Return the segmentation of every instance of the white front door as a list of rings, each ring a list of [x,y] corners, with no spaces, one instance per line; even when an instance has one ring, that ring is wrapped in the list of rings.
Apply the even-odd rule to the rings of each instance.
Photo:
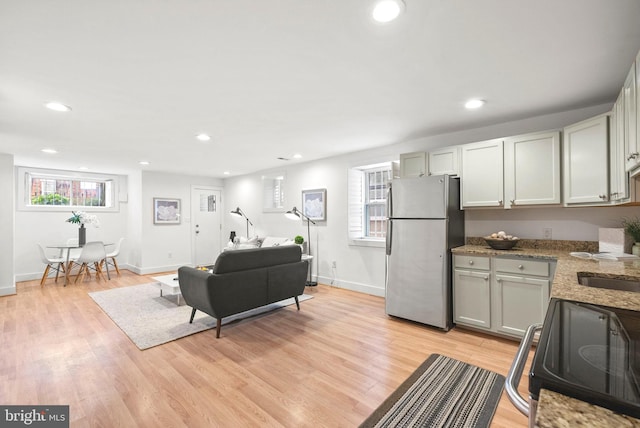
[[[192,216],[191,220],[193,261],[193,265],[209,265],[214,263],[221,250],[221,191],[217,189],[200,186],[192,186],[191,208]]]

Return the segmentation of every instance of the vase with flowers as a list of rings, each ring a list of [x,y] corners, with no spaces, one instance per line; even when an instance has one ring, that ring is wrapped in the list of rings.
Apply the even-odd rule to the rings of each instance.
[[[65,221],[68,222],[79,225],[78,244],[82,247],[86,242],[86,231],[85,224],[91,224],[95,227],[99,227],[99,221],[96,215],[88,214],[83,211],[72,211],[72,216]]]
[[[634,244],[632,248],[632,254],[636,255],[640,255],[640,218],[636,217],[634,218],[627,218],[623,219],[622,224],[626,233],[632,237],[634,241]]]

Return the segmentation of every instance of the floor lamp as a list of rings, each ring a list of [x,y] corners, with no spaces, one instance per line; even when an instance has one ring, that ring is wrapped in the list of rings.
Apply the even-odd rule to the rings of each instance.
[[[252,227],[253,225],[253,224],[245,214],[238,206],[236,209],[236,210],[231,211],[230,213],[237,216],[244,217],[246,220],[247,224],[246,226],[247,230],[246,235],[247,239],[249,239],[249,225],[250,223]]]
[[[293,209],[285,213],[286,217],[293,220],[306,219],[307,221],[308,237],[307,242],[308,246],[307,251],[307,255],[310,256],[311,243],[310,242],[310,225],[312,222],[315,226],[316,223],[303,213],[293,206]],[[312,281],[311,271],[311,267],[312,259],[310,259],[309,278],[306,284],[308,286],[317,286],[317,282]]]

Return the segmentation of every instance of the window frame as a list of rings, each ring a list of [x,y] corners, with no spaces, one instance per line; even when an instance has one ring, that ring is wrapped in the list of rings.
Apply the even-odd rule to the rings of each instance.
[[[396,176],[397,168],[397,162],[388,161],[386,162],[379,162],[374,164],[364,165],[349,168],[348,175],[348,239],[349,245],[375,247],[385,247],[386,237],[375,237],[367,236],[368,232],[368,226],[366,225],[367,207],[374,204],[369,203],[367,173],[378,171],[389,171],[390,176],[389,180]],[[385,192],[384,204],[386,205],[386,190]]]
[[[16,167],[16,199],[17,197],[16,206],[19,211],[62,212],[67,212],[70,210],[79,210],[87,212],[118,212],[119,208],[120,176],[112,174],[96,173],[79,171],[51,169],[31,167]],[[59,180],[67,180],[74,181],[83,180],[95,182],[111,182],[111,190],[109,195],[104,197],[112,199],[112,205],[108,207],[99,206],[69,205],[33,205],[29,204],[31,191],[30,184],[30,176],[37,175],[47,178]]]

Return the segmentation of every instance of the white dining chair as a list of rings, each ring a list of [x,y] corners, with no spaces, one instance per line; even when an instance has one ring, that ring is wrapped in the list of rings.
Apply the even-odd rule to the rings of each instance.
[[[51,269],[55,270],[56,273],[55,280],[57,282],[60,271],[65,272],[65,264],[66,258],[60,257],[49,257],[47,256],[44,248],[41,244],[37,244],[42,262],[46,264],[45,270],[41,279],[40,285],[43,285],[47,278],[51,272]]]
[[[87,242],[82,248],[82,250],[76,262],[80,267],[75,282],[78,282],[79,278],[84,278],[85,273],[90,276],[90,269],[95,270],[97,280],[102,273],[101,263],[106,257],[106,253],[104,243],[101,241],[93,241],[91,242]]]
[[[101,266],[105,263],[110,265],[114,267],[116,271],[118,276],[120,276],[120,273],[116,258],[119,254],[121,248],[122,242],[126,239],[123,237],[121,237],[115,246],[114,250],[107,254],[106,255],[105,259],[101,262]]]

